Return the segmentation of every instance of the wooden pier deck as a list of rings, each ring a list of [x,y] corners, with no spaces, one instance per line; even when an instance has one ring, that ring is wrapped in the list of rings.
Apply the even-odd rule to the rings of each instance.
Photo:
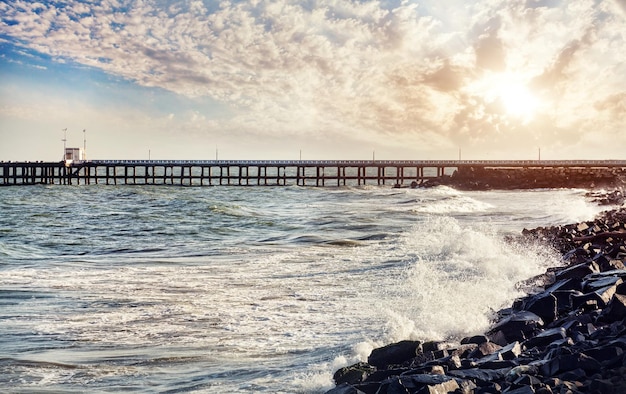
[[[568,171],[585,170],[626,172],[626,160],[575,160],[563,161],[541,160],[514,160],[494,161],[472,160],[303,160],[92,160],[68,163],[64,162],[0,162],[0,186],[45,184],[50,185],[86,185],[95,184],[118,185],[240,186],[355,186],[372,185],[415,186],[423,181],[453,174],[455,171],[467,169],[500,169],[504,170],[523,169],[562,169]]]

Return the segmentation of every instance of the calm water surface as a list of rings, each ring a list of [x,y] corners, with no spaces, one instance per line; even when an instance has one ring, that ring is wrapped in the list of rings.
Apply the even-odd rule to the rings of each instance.
[[[0,386],[17,393],[48,392],[144,392],[321,393],[333,387],[331,374],[339,367],[365,359],[373,347],[403,339],[455,339],[483,331],[489,324],[490,313],[521,294],[515,284],[557,263],[557,257],[539,248],[524,248],[504,242],[506,234],[519,234],[521,229],[591,219],[600,209],[585,199],[583,190],[460,192],[447,188],[422,190],[382,188],[226,187],[112,186],[108,185],[0,187]]]

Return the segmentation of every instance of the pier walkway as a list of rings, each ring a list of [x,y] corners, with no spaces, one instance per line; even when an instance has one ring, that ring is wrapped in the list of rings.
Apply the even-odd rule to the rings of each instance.
[[[565,173],[580,171],[607,173],[626,173],[626,160],[401,160],[167,160],[91,160],[70,162],[0,162],[0,186],[45,184],[74,185],[98,184],[208,186],[230,185],[235,186],[351,186],[371,185],[415,186],[424,181],[450,175],[456,171],[475,170],[496,170],[511,171],[516,169],[555,170]]]

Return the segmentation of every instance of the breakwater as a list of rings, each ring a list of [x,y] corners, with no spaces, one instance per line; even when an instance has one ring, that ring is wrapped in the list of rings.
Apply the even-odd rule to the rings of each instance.
[[[563,254],[564,266],[551,268],[545,274],[528,281],[539,284],[533,293],[515,301],[511,307],[499,311],[489,332],[462,339],[459,343],[431,341],[403,341],[372,350],[367,361],[343,368],[334,374],[337,386],[326,394],[369,393],[542,393],[598,393],[605,394],[626,392],[626,272],[626,209],[606,212],[593,221],[524,231],[520,242],[542,242],[553,246]]]
[[[524,161],[442,160],[294,160],[95,160],[72,162],[0,162],[0,185],[58,184],[63,185],[98,184],[208,186],[340,186],[387,185],[397,187],[424,187],[444,184],[462,189],[572,187],[612,187],[622,184],[626,176],[626,160],[592,160],[550,161],[528,160]]]

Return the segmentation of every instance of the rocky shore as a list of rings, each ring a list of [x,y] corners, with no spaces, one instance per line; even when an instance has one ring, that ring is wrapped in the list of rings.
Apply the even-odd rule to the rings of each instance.
[[[458,343],[430,341],[403,341],[372,350],[367,361],[340,369],[334,375],[336,386],[326,394],[467,393],[507,393],[511,394],[588,393],[608,394],[626,393],[626,208],[602,213],[594,221],[522,231],[521,242],[544,242],[559,250],[563,254],[564,266],[552,268],[532,281],[540,284],[534,293],[515,301],[511,307],[499,311],[491,329],[486,333],[465,338]]]
[[[620,168],[560,168],[556,167],[534,168],[500,168],[478,167],[461,167],[451,175],[445,175],[427,180],[419,184],[415,181],[411,187],[431,187],[441,185],[453,187],[459,190],[519,189],[554,188],[575,188],[594,189],[601,188],[614,189],[623,187],[626,182],[626,173]]]

